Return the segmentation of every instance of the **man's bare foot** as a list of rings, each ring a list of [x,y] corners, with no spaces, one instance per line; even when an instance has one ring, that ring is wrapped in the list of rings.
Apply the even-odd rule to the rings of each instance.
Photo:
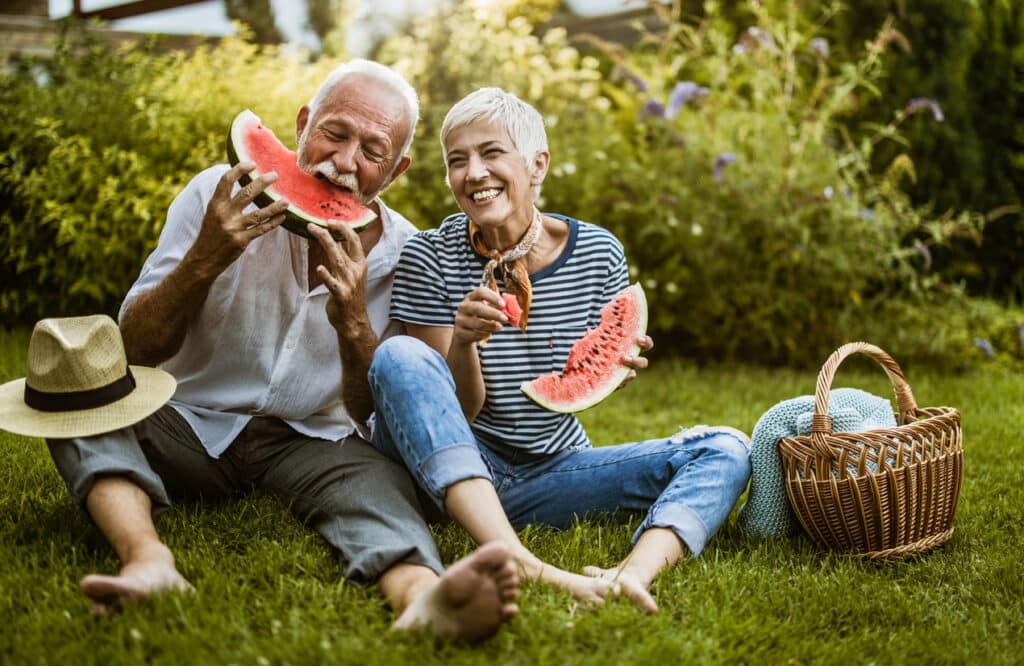
[[[583,569],[585,575],[609,582],[611,586],[611,595],[616,597],[623,596],[630,600],[638,607],[648,613],[656,613],[658,608],[653,598],[648,591],[647,586],[637,577],[626,570],[618,567],[607,569],[592,566],[588,566]]]
[[[176,569],[173,556],[166,547],[160,546],[124,565],[116,576],[93,574],[83,577],[80,583],[80,588],[89,599],[92,614],[98,616],[107,616],[117,612],[124,606],[140,602],[151,596],[167,592],[186,592],[194,590]]]
[[[492,542],[482,546],[447,569],[441,577],[417,595],[396,620],[392,628],[399,630],[425,629],[445,638],[460,638],[470,640],[482,640],[492,635],[500,626],[518,613],[518,607],[514,601],[518,598],[519,574],[507,546],[499,542]]]

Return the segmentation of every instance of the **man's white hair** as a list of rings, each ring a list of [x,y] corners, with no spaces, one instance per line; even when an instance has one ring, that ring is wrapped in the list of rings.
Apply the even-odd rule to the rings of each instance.
[[[394,70],[379,63],[363,59],[353,59],[338,66],[330,73],[308,104],[310,123],[313,120],[319,108],[336,86],[350,76],[359,74],[367,76],[399,94],[404,101],[408,120],[407,135],[404,139],[399,158],[407,155],[412,142],[419,117],[419,106],[417,94],[407,80]]]
[[[543,119],[536,109],[513,94],[496,87],[484,87],[468,95],[455,104],[447,113],[442,124],[440,138],[445,161],[447,162],[447,150],[445,146],[449,134],[454,130],[480,120],[496,122],[507,130],[516,149],[523,158],[530,173],[534,173],[533,160],[539,151],[548,151],[547,137]],[[533,187],[535,198],[540,195],[540,184]]]

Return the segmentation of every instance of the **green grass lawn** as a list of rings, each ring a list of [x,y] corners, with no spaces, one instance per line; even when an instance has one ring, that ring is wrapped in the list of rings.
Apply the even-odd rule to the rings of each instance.
[[[113,572],[118,564],[109,547],[71,502],[41,440],[0,434],[0,664],[66,663],[251,664],[361,663],[551,664],[832,663],[967,663],[988,665],[1018,663],[1024,628],[1024,577],[1022,563],[1024,380],[1017,371],[979,369],[963,375],[918,367],[903,368],[921,406],[954,405],[963,412],[965,479],[951,543],[919,560],[895,564],[872,563],[821,553],[806,539],[762,541],[745,538],[731,521],[697,561],[687,560],[657,579],[654,591],[661,613],[649,618],[624,601],[593,609],[578,608],[566,596],[542,585],[524,584],[520,615],[490,641],[477,646],[439,643],[425,636],[386,634],[392,616],[373,590],[344,585],[332,554],[319,536],[296,523],[284,507],[263,496],[209,506],[181,505],[164,514],[157,525],[198,593],[157,599],[106,621],[91,618],[76,582],[87,572]],[[700,367],[667,358],[657,361],[628,388],[582,416],[595,443],[612,443],[670,434],[681,424],[726,423],[751,431],[759,415],[778,401],[814,391],[815,373],[736,367]],[[627,552],[632,525],[592,520],[565,531],[527,529],[521,536],[540,557],[572,571],[588,564],[612,564]],[[892,395],[883,371],[852,359],[840,369],[835,386],[854,386],[881,395]],[[27,331],[0,332],[0,382],[23,376]],[[457,527],[437,530],[442,555],[451,562],[473,547]]]

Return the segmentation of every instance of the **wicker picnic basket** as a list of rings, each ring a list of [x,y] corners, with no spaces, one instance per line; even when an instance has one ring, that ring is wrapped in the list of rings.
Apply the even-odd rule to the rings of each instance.
[[[947,542],[953,533],[952,524],[962,482],[962,443],[959,411],[951,407],[918,408],[900,367],[884,350],[864,342],[853,342],[840,347],[827,359],[818,376],[810,435],[783,438],[778,441],[790,503],[805,531],[822,548],[880,560],[900,559],[923,553]],[[896,427],[848,433],[833,433],[828,410],[829,393],[836,369],[845,358],[857,352],[867,354],[882,366],[894,387],[897,404]]]

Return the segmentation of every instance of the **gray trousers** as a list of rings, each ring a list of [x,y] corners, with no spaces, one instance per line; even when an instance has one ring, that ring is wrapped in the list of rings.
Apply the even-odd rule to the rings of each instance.
[[[154,517],[169,506],[171,499],[218,499],[260,489],[285,501],[299,520],[317,530],[339,553],[346,579],[357,584],[371,583],[396,563],[423,565],[440,574],[443,569],[433,537],[426,525],[412,480],[404,468],[382,455],[358,436],[351,436],[342,443],[303,436],[276,418],[254,417],[219,459],[211,458],[183,417],[167,404],[153,415],[130,427],[93,437],[47,441],[50,453],[74,500],[82,507],[97,477],[118,475],[132,481],[151,497]]]

